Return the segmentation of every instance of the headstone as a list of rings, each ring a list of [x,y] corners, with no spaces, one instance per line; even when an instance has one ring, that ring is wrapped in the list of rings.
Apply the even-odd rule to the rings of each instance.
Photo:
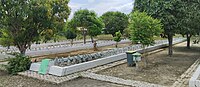
[[[49,66],[50,59],[43,59],[40,66],[39,71],[38,73],[41,74],[47,74]]]

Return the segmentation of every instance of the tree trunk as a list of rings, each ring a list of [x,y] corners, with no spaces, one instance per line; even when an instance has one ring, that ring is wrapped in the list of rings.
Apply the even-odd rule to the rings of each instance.
[[[91,42],[94,43],[94,41],[93,36],[89,36],[91,37]]]
[[[83,34],[84,44],[86,44],[86,32],[87,31],[83,30]]]
[[[99,50],[97,48],[97,44],[95,40],[93,44],[94,48],[94,52],[95,51]]]
[[[31,43],[28,43],[28,48],[31,49]]]
[[[23,55],[25,55],[26,49],[25,47],[21,46],[19,49],[20,53]]]
[[[115,46],[117,49],[118,46],[118,42],[116,42]]]
[[[71,47],[73,44],[73,39],[71,39]]]
[[[141,62],[136,62],[136,70],[139,71],[140,71],[147,67],[148,63],[148,61],[146,53],[145,45],[142,45],[142,51],[143,49],[142,54],[141,58],[142,58]]]
[[[187,48],[190,49],[190,41],[191,35],[190,34],[186,34],[187,38]]]
[[[8,44],[7,49],[10,49],[10,45],[9,46]]]
[[[17,46],[19,50],[21,55],[25,55],[26,49],[28,48],[27,44],[17,44]]]
[[[143,47],[143,52],[144,64],[144,68],[146,68],[148,63],[148,61],[146,57],[147,57],[146,51],[145,47],[147,46],[143,45],[142,49]]]
[[[168,42],[169,42],[168,55],[171,57],[173,54],[173,48],[172,50],[173,42],[173,35],[172,34],[168,34]]]

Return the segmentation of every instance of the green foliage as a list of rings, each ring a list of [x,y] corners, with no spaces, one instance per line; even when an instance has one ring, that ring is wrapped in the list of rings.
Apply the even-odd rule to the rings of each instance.
[[[22,55],[18,55],[14,58],[12,58],[8,60],[8,65],[6,67],[6,71],[7,69],[8,73],[13,74],[17,74],[17,72],[20,72],[28,70],[30,66],[31,62],[30,58],[27,57]]]
[[[94,24],[93,26],[89,26],[88,29],[88,35],[92,36],[93,37],[94,37],[101,34],[102,28],[103,27],[98,27],[98,26]]]
[[[77,34],[71,30],[69,28],[64,34],[67,39],[75,39],[77,36]]]
[[[190,39],[191,37],[196,35],[199,34],[200,30],[199,31],[200,25],[199,26],[200,20],[200,10],[199,12],[200,6],[200,1],[198,0],[189,0],[191,1],[185,0],[178,0],[178,4],[179,8],[177,9],[179,12],[177,16],[178,20],[178,23],[177,23],[179,27],[177,31],[179,33],[183,35],[183,36],[186,35],[187,39],[187,48],[190,48]]]
[[[1,27],[7,30],[7,34],[10,35],[11,38],[13,42],[11,43],[18,47],[21,53],[24,54],[30,43],[37,42],[43,39],[49,40],[54,37],[58,34],[58,32],[62,30],[64,25],[65,25],[65,21],[63,20],[67,20],[70,13],[70,8],[69,10],[68,4],[69,0],[20,0],[15,1],[11,0],[1,0],[0,3],[0,21]]]
[[[130,15],[130,23],[129,28],[131,31],[131,40],[136,43],[139,42],[144,46],[146,46],[153,45],[154,43],[154,36],[155,36],[159,35],[162,31],[162,26],[159,20],[157,19],[155,19],[150,16],[149,16],[144,12],[141,13],[137,11],[136,11]]]
[[[1,29],[0,33],[1,32],[0,40],[0,44],[5,47],[8,47],[14,44],[12,43],[13,41],[12,36],[11,38],[11,34],[10,36],[8,32],[6,29]]]
[[[186,1],[188,0],[178,0],[179,2],[179,7],[178,12],[179,10],[178,19],[179,17],[178,23],[179,27],[178,32],[179,33],[183,35],[191,34],[189,35],[191,35],[190,38],[192,35],[196,35],[200,32],[199,28],[200,28],[199,22],[200,24],[200,13],[199,8],[200,10],[200,5],[199,5],[200,3],[196,0]]]
[[[120,42],[122,38],[121,39],[122,35],[120,31],[119,31],[115,33],[115,37],[113,39],[114,41],[119,42]]]
[[[167,37],[169,42],[169,53],[167,53],[171,56],[173,54],[172,45],[173,41],[173,37],[177,31],[178,26],[177,21],[178,21],[177,17],[179,13],[178,9],[180,8],[178,2],[180,1],[178,0],[135,0],[134,6],[134,10],[137,10],[141,12],[146,12],[146,13],[154,18],[156,18],[160,20],[163,25],[164,31],[163,33],[168,36]]]
[[[116,32],[121,31],[119,32],[123,33],[123,31],[126,27],[127,29],[128,23],[128,18],[126,14],[119,12],[108,12],[104,13],[101,17],[105,25],[105,33],[108,34],[112,34],[114,37],[115,33]]]
[[[82,28],[88,29],[88,34],[91,36],[96,36],[100,34],[102,29],[104,26],[104,25],[101,19],[98,18],[96,13],[94,11],[90,11],[86,9],[82,10],[80,10],[76,12],[75,12],[74,16],[71,21],[71,25],[75,28],[80,27],[84,27]]]
[[[120,42],[122,38],[121,39],[122,35],[120,31],[119,31],[115,33],[115,37],[113,37],[113,39],[116,43],[115,47],[117,48],[118,46],[118,42]]]
[[[124,31],[123,35],[125,38],[129,38],[130,40],[130,33],[131,31],[128,27],[125,29],[124,29],[123,33]]]
[[[178,5],[178,0],[135,0],[134,6],[134,10],[137,10],[141,12],[145,12],[149,15],[150,15],[154,18],[156,18],[160,20],[163,25],[164,31],[164,33],[168,35],[171,34],[169,35],[173,35],[177,32],[175,32],[178,27],[177,23],[177,19],[176,18],[178,10],[177,11]]]
[[[75,12],[74,16],[68,24],[68,27],[75,30],[75,31],[79,31],[77,29],[79,28],[83,35],[86,36],[85,30],[86,32],[88,32],[86,33],[92,37],[96,36],[100,34],[101,34],[102,29],[104,26],[104,25],[101,19],[97,17],[97,15],[94,11],[90,11],[86,9],[82,9],[84,10],[79,10]],[[88,30],[86,31],[85,29],[86,29]]]

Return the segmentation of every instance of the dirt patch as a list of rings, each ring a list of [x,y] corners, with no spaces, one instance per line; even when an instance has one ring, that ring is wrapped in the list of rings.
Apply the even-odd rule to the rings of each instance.
[[[115,48],[115,44],[113,44],[113,45],[101,47],[99,47],[97,51],[94,51],[94,49],[86,49],[82,50],[74,51],[63,53],[53,54],[41,56],[36,57],[32,58],[32,61],[41,61],[41,59],[48,58],[55,59],[53,58],[59,57],[57,58],[72,56],[85,54],[94,53],[102,51],[109,50]],[[132,45],[129,41],[128,43],[119,44],[118,46],[119,48]]]
[[[172,57],[167,56],[168,50],[169,49],[165,49],[165,50],[148,56],[149,62],[148,67],[144,69],[141,71],[137,71],[135,67],[127,67],[127,64],[123,64],[109,69],[98,72],[98,74],[100,74],[114,76],[126,79],[136,80],[139,81],[143,81],[158,84],[167,86],[171,86],[176,80],[179,77],[194,63],[197,58],[200,58],[200,52],[192,47],[191,49],[188,49],[184,46],[186,46],[186,43],[180,43],[182,44],[175,45],[173,49],[174,49],[174,53]]]
[[[68,82],[66,82],[62,84],[61,83],[61,87],[129,87],[131,86],[126,86],[112,83],[100,81],[86,78],[79,78]]]
[[[14,76],[7,74],[7,72],[0,70],[0,87],[128,87],[130,86],[125,86],[117,84],[106,82],[95,80],[85,78],[81,78],[75,79],[71,81],[65,82],[61,84],[55,84],[39,80],[27,77],[16,75]]]
[[[0,70],[0,87],[57,87],[57,85],[55,84],[50,83],[42,81],[35,79],[22,76],[16,75],[14,76],[7,74],[7,72]]]

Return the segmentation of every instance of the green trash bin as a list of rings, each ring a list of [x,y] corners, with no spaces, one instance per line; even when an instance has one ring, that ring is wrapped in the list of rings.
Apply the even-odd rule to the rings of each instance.
[[[134,55],[135,51],[128,51],[126,52],[127,56],[127,63],[129,67],[132,67],[136,65],[134,61],[133,60],[133,53]]]

